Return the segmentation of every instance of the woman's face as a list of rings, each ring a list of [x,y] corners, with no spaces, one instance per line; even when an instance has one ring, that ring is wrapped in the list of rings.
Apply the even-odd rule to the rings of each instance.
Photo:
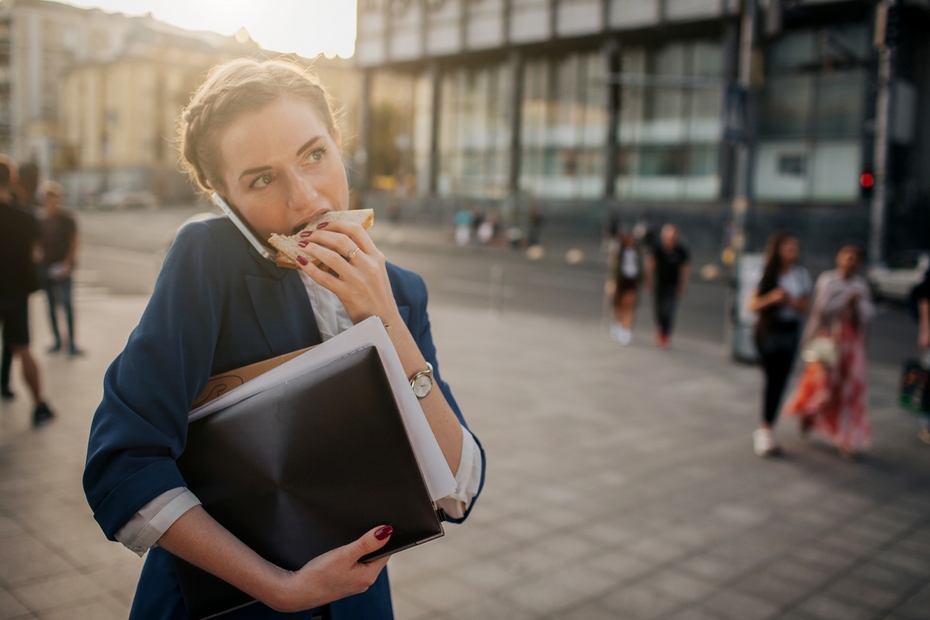
[[[779,246],[779,255],[783,263],[791,265],[796,262],[800,254],[800,244],[797,238],[789,237],[784,239]]]
[[[331,136],[324,122],[310,105],[295,98],[284,96],[256,111],[245,114],[234,121],[220,134],[217,142],[220,153],[225,197],[240,213],[264,240],[272,234],[293,234],[315,215],[329,211],[347,210],[348,206],[348,183],[342,159],[340,135]]]
[[[841,272],[843,276],[848,276],[854,272],[858,268],[859,258],[859,252],[853,247],[844,247],[839,252],[836,259],[837,268]]]

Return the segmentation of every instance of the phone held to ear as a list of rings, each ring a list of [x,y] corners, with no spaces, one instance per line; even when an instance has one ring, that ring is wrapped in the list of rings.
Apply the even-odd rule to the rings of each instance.
[[[273,262],[275,261],[275,257],[263,243],[258,238],[251,229],[234,209],[226,203],[218,193],[214,192],[211,196],[213,201],[229,218],[258,253],[265,258]]]

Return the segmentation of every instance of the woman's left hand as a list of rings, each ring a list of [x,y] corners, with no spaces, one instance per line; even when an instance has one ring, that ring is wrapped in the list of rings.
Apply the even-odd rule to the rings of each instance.
[[[372,316],[379,316],[391,323],[399,315],[386,269],[386,259],[360,224],[340,221],[333,221],[322,224],[301,240],[303,256],[298,255],[297,259],[303,271],[319,284],[333,292],[343,304],[350,319],[356,323]],[[326,266],[332,273],[328,272],[313,263],[314,258]]]

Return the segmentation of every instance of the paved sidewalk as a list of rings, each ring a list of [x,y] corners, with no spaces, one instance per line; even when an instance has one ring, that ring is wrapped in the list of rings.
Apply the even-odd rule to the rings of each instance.
[[[876,445],[871,455],[854,464],[838,459],[830,449],[798,439],[791,424],[779,430],[787,456],[773,460],[757,459],[749,447],[758,407],[759,371],[730,363],[719,349],[695,342],[678,342],[670,353],[654,349],[641,332],[631,347],[618,347],[592,325],[511,313],[498,318],[482,311],[437,305],[431,313],[443,371],[489,455],[487,487],[468,524],[448,527],[446,538],[397,555],[390,563],[397,619],[708,619],[927,619],[930,606],[930,449],[917,441],[915,421],[893,405],[895,368],[873,368],[872,391]],[[145,298],[97,295],[78,298],[78,315],[87,357],[72,359],[43,353],[49,342],[41,298],[34,296],[35,346],[58,419],[46,428],[31,430],[26,392],[17,376],[15,402],[0,404],[0,618],[125,618],[142,562],[118,544],[106,542],[94,523],[80,486],[87,431],[101,391],[102,372],[120,350],[144,306]]]

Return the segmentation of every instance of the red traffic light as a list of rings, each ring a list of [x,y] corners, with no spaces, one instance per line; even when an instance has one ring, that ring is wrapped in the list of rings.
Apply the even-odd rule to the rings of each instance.
[[[867,171],[862,173],[859,180],[862,188],[868,189],[873,187],[874,183],[874,175],[870,172]]]

